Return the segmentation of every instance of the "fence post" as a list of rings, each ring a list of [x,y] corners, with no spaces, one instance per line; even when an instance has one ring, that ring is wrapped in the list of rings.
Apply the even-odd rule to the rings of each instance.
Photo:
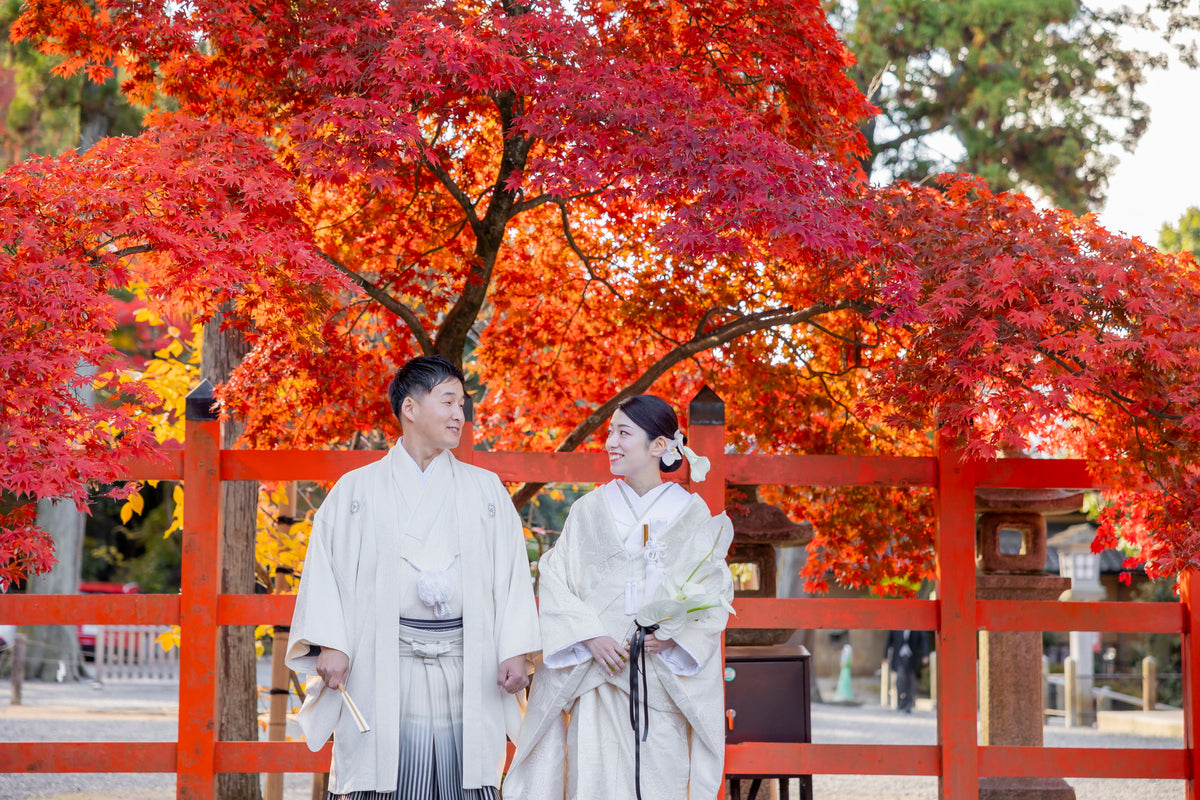
[[[474,464],[473,433],[473,401],[469,393],[465,396],[464,413],[464,423],[459,445],[452,450],[455,458],[464,463]]]
[[[689,447],[699,455],[710,459],[710,470],[703,482],[691,481],[689,464],[689,488],[700,496],[706,503],[712,515],[724,514],[726,481],[725,462],[725,405],[722,399],[705,384],[693,397],[688,406],[687,434]],[[725,782],[723,777],[718,799],[725,797]],[[724,664],[724,635],[722,632],[721,645],[721,657]]]
[[[268,741],[282,741],[286,739],[287,708],[290,695],[289,671],[285,662],[290,633],[290,626],[276,625],[273,629],[271,665],[271,683],[268,722]],[[283,773],[267,773],[265,780],[264,800],[283,800]],[[294,572],[290,567],[276,566],[272,589],[274,594],[283,594],[289,591],[289,577]],[[293,508],[288,510],[287,516],[291,517],[295,513]]]
[[[978,796],[978,698],[974,496],[975,482],[973,465],[944,433],[939,432],[937,440],[936,555],[936,590],[940,614],[937,649],[938,735],[942,756],[939,797],[943,800],[976,800]]]
[[[1152,656],[1145,656],[1142,662],[1142,671],[1143,683],[1142,690],[1144,711],[1155,711],[1157,695],[1156,659]]]
[[[1186,800],[1200,800],[1200,791],[1197,782],[1200,777],[1200,761],[1197,750],[1197,727],[1200,722],[1200,694],[1196,680],[1200,677],[1200,576],[1194,571],[1185,571],[1178,578],[1183,616],[1183,631],[1181,639],[1183,695],[1184,741],[1189,766],[1185,792]]]
[[[1075,657],[1067,657],[1064,661],[1064,710],[1065,726],[1070,728],[1079,726],[1080,706],[1078,688],[1078,667]]]
[[[23,702],[23,680],[25,672],[26,648],[26,634],[18,632],[14,638],[11,683],[10,705],[21,706]]]
[[[181,800],[215,800],[215,746],[217,741],[219,656],[217,610],[220,593],[221,559],[220,520],[220,423],[213,409],[214,395],[212,384],[206,379],[186,397],[184,469],[185,499],[182,553],[180,619],[181,634],[177,764],[177,797]]]
[[[885,658],[881,663],[880,674],[880,705],[884,708],[893,708],[892,701],[892,691],[891,689],[892,677],[889,661]]]
[[[690,487],[705,500],[713,516],[725,511],[725,404],[717,394],[706,385],[701,388],[690,402],[688,412],[688,434],[689,445],[697,454],[709,458],[710,470],[704,481]]]

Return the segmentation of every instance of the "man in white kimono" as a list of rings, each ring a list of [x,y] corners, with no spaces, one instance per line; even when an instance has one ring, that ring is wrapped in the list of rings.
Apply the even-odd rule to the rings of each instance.
[[[294,670],[320,676],[308,683],[308,697],[297,719],[314,751],[335,735],[329,797],[356,800],[495,800],[505,758],[507,736],[516,737],[521,712],[514,694],[528,686],[529,657],[539,650],[539,632],[522,527],[506,490],[494,474],[458,461],[449,450],[458,444],[464,422],[465,392],[462,371],[443,358],[421,356],[398,370],[388,392],[404,435],[381,461],[345,474],[332,489],[316,514],[294,613],[286,663]],[[361,725],[341,694],[350,697],[360,713]]]

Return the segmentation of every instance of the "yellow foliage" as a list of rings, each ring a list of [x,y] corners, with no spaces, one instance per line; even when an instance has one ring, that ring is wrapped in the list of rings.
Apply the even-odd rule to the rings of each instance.
[[[181,642],[181,629],[179,625],[174,625],[169,630],[165,631],[156,638],[156,642],[161,646],[164,652],[168,652],[172,649],[179,646]]]
[[[184,492],[182,483],[176,483],[173,489],[172,497],[173,499],[173,507],[171,524],[164,533],[164,538],[169,537],[174,531],[182,531],[183,525],[183,512]]]
[[[270,568],[287,567],[296,572],[300,572],[312,528],[311,512],[298,522],[285,527],[277,523],[279,515],[296,517],[298,513],[290,508],[287,482],[273,483],[263,483],[260,488],[255,552],[257,562]]]
[[[131,495],[122,506],[120,510],[120,518],[123,524],[128,524],[134,514],[141,515],[144,510],[144,498],[139,492]]]
[[[185,421],[184,414],[187,394],[199,383],[201,353],[202,325],[196,324],[191,326],[186,347],[178,329],[173,327],[169,329],[175,336],[166,347],[156,351],[155,357],[148,362],[142,375],[145,382],[161,400],[160,410],[154,415],[152,428],[159,442],[177,441],[183,443]]]

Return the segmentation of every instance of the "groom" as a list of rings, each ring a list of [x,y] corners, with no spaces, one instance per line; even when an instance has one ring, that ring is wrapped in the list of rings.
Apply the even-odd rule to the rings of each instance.
[[[314,751],[334,733],[330,794],[398,798],[443,796],[495,799],[506,754],[506,732],[515,738],[521,715],[514,694],[528,686],[528,657],[540,649],[537,619],[521,522],[497,475],[456,460],[450,451],[458,444],[464,423],[465,386],[462,371],[441,356],[421,356],[400,367],[390,384],[389,397],[404,434],[381,461],[348,473],[337,482],[316,514],[295,608],[287,661],[292,669],[320,676],[297,719]],[[342,690],[353,699],[371,729],[363,733],[350,713],[343,713]]]

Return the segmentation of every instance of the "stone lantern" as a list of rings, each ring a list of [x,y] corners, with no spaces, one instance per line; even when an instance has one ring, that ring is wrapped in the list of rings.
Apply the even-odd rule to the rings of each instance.
[[[735,574],[735,597],[777,597],[776,547],[803,546],[811,540],[813,533],[809,522],[795,523],[779,508],[756,500],[732,505],[725,508],[734,528],[733,543],[726,559]],[[772,629],[751,629],[731,628],[726,631],[726,644],[732,646],[751,646],[778,645],[787,641],[795,630],[790,628]],[[739,489],[748,497],[756,498],[756,487],[732,487]]]
[[[1082,506],[1083,492],[1049,489],[976,489],[977,528],[977,597],[981,600],[1057,600],[1070,583],[1067,578],[1044,574],[1047,542],[1045,515],[1075,512]],[[979,641],[981,737],[983,745],[1043,746],[1043,712],[1041,698],[1042,635],[1037,631],[983,631]],[[1043,800],[1074,800],[1074,791],[1062,778],[984,777],[979,780],[979,800]]]
[[[1060,576],[1070,580],[1070,587],[1060,599],[1070,601],[1098,601],[1106,599],[1106,591],[1100,582],[1100,555],[1091,551],[1091,546],[1096,534],[1096,527],[1083,523],[1068,528],[1049,539],[1048,544],[1057,548]],[[1094,671],[1094,653],[1099,643],[1099,634],[1095,632],[1070,631],[1069,636],[1070,655],[1077,667],[1076,700],[1075,708],[1080,709],[1080,722],[1091,723],[1095,714],[1092,694]]]

